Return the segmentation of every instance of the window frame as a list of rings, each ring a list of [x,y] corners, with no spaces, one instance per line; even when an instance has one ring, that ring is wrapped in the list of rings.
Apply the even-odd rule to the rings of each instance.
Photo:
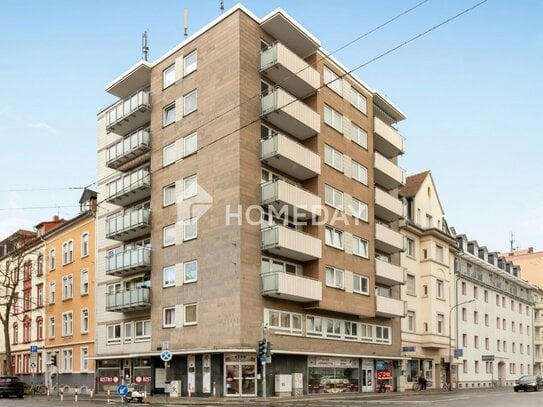
[[[323,68],[323,84],[326,86],[338,95],[343,97],[343,82],[341,77],[332,70],[325,65]]]
[[[190,134],[183,137],[183,157],[186,157],[196,153],[198,149],[197,140],[198,140],[197,136],[197,132],[194,132]],[[187,152],[187,145],[189,141],[194,138],[196,140],[194,150]]]
[[[198,192],[198,186],[197,173],[192,175],[184,178],[183,181],[183,200],[186,200],[194,197],[197,196]],[[194,182],[195,183],[188,186],[187,188],[187,184],[190,182]],[[189,191],[189,188],[195,190],[188,192],[191,194],[187,194],[187,191]]]
[[[193,89],[193,90],[189,92],[183,96],[183,115],[184,117],[198,110],[198,91],[197,89]],[[191,111],[187,110],[187,100],[194,95],[195,99],[194,108],[193,107]]]
[[[175,183],[170,184],[163,187],[163,207],[167,207],[175,204],[176,200]],[[173,196],[170,197],[171,201],[167,201],[167,198],[169,194],[170,196],[173,190]]]
[[[365,259],[369,259],[369,241],[363,238],[359,237],[355,235],[352,235],[353,240],[352,251],[353,255],[355,255]],[[365,247],[365,254],[354,251],[356,246]],[[355,245],[355,242],[357,242],[357,245]]]
[[[198,281],[198,261],[199,260],[195,259],[183,263],[183,283],[186,284],[193,283]],[[187,266],[193,264],[197,265],[196,266],[195,273],[195,277],[190,279],[187,279]]]
[[[354,87],[351,86],[351,95],[350,101],[351,103],[354,107],[365,115],[367,115],[367,99],[362,93],[357,91]],[[358,102],[363,101],[363,106],[362,108]]]
[[[174,246],[176,243],[176,225],[175,223],[173,224],[167,225],[163,227],[162,240],[162,245],[163,247],[167,247]],[[171,236],[168,234],[172,233],[172,235]],[[169,237],[168,241],[167,237]]]
[[[173,287],[176,286],[176,270],[175,265],[169,265],[163,267],[163,288]],[[169,277],[174,276],[173,277],[173,280],[167,280],[167,273]],[[170,275],[171,272],[171,276]]]
[[[162,82],[163,90],[175,84],[176,80],[176,74],[175,76],[176,67],[175,63],[174,63],[164,69],[162,77],[163,81]],[[173,78],[169,76],[172,74]]]
[[[325,190],[324,199],[326,204],[340,211],[344,211],[344,195],[343,191],[341,191],[325,183]]]
[[[176,307],[174,306],[163,307],[162,320],[162,328],[168,329],[169,328],[175,328],[176,325],[175,320],[176,322],[176,317],[175,313],[176,311]],[[170,313],[173,315],[169,323],[165,322],[167,321],[167,314],[171,314]]]
[[[324,149],[324,162],[329,166],[342,173],[344,172],[344,155],[338,150],[327,144],[325,144]],[[330,160],[327,160],[329,156]]]
[[[365,222],[369,222],[369,206],[364,202],[354,197],[352,197],[351,202],[351,210],[352,216],[356,218]],[[362,214],[360,214],[360,210],[363,209]],[[355,210],[355,206],[357,206],[357,210]]]
[[[162,128],[166,127],[170,125],[176,121],[176,105],[175,101],[174,101],[163,107],[163,117]]]
[[[197,56],[197,49],[195,49],[183,57],[183,76],[185,77],[194,72],[197,70],[198,59]],[[188,59],[194,56],[196,57],[196,58],[194,62],[194,68],[186,68],[191,66],[187,64]]]
[[[333,266],[325,266],[325,285],[328,287],[344,290],[345,288],[345,270],[337,268]]]
[[[84,232],[81,236],[81,258],[83,258],[89,256],[90,250],[90,236],[89,232]]]
[[[368,132],[353,122],[351,122],[351,141],[352,141],[361,147],[367,150],[368,148]],[[354,134],[356,134],[356,137],[354,137]],[[362,141],[360,140],[362,137]]]
[[[365,276],[354,273],[353,274],[353,292],[358,294],[365,295],[369,295],[369,278]],[[359,290],[355,289],[356,283],[354,281],[359,280],[360,289]],[[362,289],[365,284],[366,288],[366,292]],[[365,283],[362,282],[365,281]]]
[[[352,160],[351,163],[351,178],[360,183],[366,186],[368,186],[368,168],[354,160]],[[359,174],[362,170],[363,174]]]
[[[326,225],[325,228],[325,243],[327,246],[335,248],[339,250],[344,250],[344,231],[341,230],[333,227],[333,226]],[[335,242],[336,238],[335,237],[336,235],[339,240],[339,245],[336,245]]]
[[[162,166],[163,168],[171,165],[175,163],[176,161],[176,151],[175,142],[173,142],[163,147],[162,152]],[[168,156],[171,154],[171,157]]]
[[[198,219],[197,217],[193,217],[182,221],[184,222],[183,223],[183,241],[188,241],[192,240],[197,239],[198,235]],[[194,235],[188,236],[187,235],[187,227],[191,225],[194,225],[195,229],[194,231]]]
[[[334,109],[330,106],[324,103],[324,113],[323,115],[325,124],[332,128],[340,133],[343,133],[343,115],[339,112]]]
[[[197,325],[198,323],[198,307],[197,303],[190,303],[188,304],[183,304],[183,325],[186,326],[190,326]],[[194,307],[195,309],[195,320],[193,321],[188,321],[187,323],[187,311],[189,307]]]
[[[81,270],[80,283],[80,295],[89,295],[90,289],[89,274],[89,270],[85,268],[85,269]]]

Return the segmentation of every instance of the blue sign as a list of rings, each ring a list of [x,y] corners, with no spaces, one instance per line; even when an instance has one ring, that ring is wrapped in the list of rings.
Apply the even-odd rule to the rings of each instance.
[[[165,362],[169,362],[172,358],[173,356],[170,351],[169,351],[166,350],[161,352],[161,360]]]
[[[118,395],[123,396],[125,396],[128,392],[128,387],[126,385],[122,384],[118,386],[117,391]]]
[[[402,347],[402,351],[405,352],[413,352],[415,351],[415,347],[413,346],[404,346],[406,347]]]
[[[463,349],[455,349],[454,352],[454,357],[457,358],[463,357]]]
[[[33,353],[37,353],[38,351],[38,346],[36,345],[31,345],[30,348],[30,352]]]

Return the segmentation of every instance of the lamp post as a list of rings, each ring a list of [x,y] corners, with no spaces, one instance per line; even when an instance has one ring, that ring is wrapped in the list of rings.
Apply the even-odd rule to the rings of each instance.
[[[452,391],[452,340],[451,325],[451,321],[452,311],[458,307],[458,306],[470,303],[475,301],[475,297],[473,299],[462,302],[452,306],[449,312],[449,384],[448,382],[449,391]]]

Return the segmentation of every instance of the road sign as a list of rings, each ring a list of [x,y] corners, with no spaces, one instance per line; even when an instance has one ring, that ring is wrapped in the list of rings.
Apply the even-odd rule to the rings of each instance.
[[[32,362],[30,365],[31,368],[34,369],[36,368],[36,363]]]
[[[404,346],[406,347],[402,347],[402,351],[407,352],[413,352],[415,351],[415,347],[413,346]]]
[[[495,360],[495,356],[493,355],[482,355],[481,358],[482,361],[493,361]]]
[[[117,389],[117,393],[121,396],[125,396],[128,392],[128,387],[126,385],[122,384],[120,385],[119,385]]]
[[[142,380],[141,376],[136,376],[135,378],[134,376],[134,381],[137,383],[141,383],[142,381]]]
[[[38,346],[36,345],[31,345],[30,348],[30,352],[33,353],[37,353],[38,351]]]
[[[165,350],[161,352],[161,360],[167,362],[171,360],[173,355],[172,355],[170,351],[166,350]]]
[[[454,357],[457,358],[463,357],[463,349],[455,349],[454,352]]]

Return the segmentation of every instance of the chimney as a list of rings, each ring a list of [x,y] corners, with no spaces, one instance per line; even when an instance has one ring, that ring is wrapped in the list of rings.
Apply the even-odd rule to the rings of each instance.
[[[533,247],[529,247],[528,249],[528,253],[533,253]]]

